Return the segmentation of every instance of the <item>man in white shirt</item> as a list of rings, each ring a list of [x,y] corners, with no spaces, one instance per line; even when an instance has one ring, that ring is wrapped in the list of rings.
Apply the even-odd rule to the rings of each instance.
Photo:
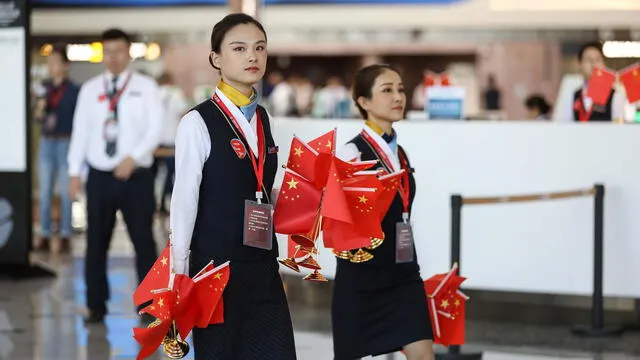
[[[162,126],[163,112],[156,82],[152,79],[129,69],[131,39],[126,33],[118,29],[110,29],[102,34],[104,62],[107,71],[87,81],[80,90],[74,117],[70,148],[68,156],[70,183],[69,190],[72,197],[78,196],[82,186],[80,177],[82,168],[85,162],[90,168],[86,188],[88,222],[85,267],[85,278],[87,289],[87,305],[89,312],[86,323],[102,323],[107,312],[106,304],[109,298],[109,288],[107,278],[107,254],[116,218],[116,211],[121,211],[136,252],[136,267],[140,282],[156,260],[157,252],[153,236],[152,227],[155,204],[152,173],[153,153],[159,143]]]

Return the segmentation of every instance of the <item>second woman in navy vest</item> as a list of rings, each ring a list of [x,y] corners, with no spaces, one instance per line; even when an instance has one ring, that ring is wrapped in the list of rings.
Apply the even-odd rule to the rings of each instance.
[[[277,261],[278,249],[270,219],[271,213],[270,196],[277,168],[277,148],[274,143],[267,113],[258,103],[258,95],[254,86],[264,75],[267,59],[267,35],[259,22],[245,14],[230,14],[215,25],[211,37],[210,64],[221,74],[221,79],[212,98],[198,105],[180,121],[176,138],[176,165],[175,182],[171,205],[172,257],[174,272],[194,275],[212,259],[216,266],[230,260],[230,279],[224,294],[224,324],[193,330],[195,358],[206,360],[263,359],[286,360],[296,359],[292,324]]]
[[[361,114],[367,120],[363,131],[340,150],[339,156],[344,159],[377,160],[379,166],[389,173],[405,170],[406,177],[401,181],[403,185],[390,206],[382,222],[382,226],[385,236],[383,243],[373,250],[367,249],[375,257],[365,262],[353,262],[348,259],[338,258],[332,306],[332,319],[335,360],[351,360],[403,350],[409,360],[433,360],[432,340],[433,336],[425,292],[412,240],[396,242],[396,228],[406,228],[410,222],[410,213],[416,189],[412,170],[406,152],[398,145],[393,123],[403,119],[406,101],[403,83],[397,71],[386,65],[372,65],[362,69],[356,74],[353,85],[353,98]]]

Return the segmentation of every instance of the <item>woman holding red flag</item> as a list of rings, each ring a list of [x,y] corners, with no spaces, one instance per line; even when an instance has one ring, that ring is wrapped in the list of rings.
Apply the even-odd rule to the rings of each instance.
[[[212,260],[216,266],[230,260],[230,278],[223,295],[224,323],[193,330],[195,358],[208,360],[253,359],[296,360],[293,332],[289,310],[281,279],[277,260],[278,250],[272,223],[272,208],[270,197],[277,168],[277,147],[274,142],[267,113],[258,103],[258,95],[254,86],[264,76],[267,59],[267,35],[259,22],[246,14],[230,14],[214,26],[211,36],[210,65],[220,73],[221,79],[212,98],[198,105],[183,117],[178,127],[175,146],[176,160],[175,184],[171,202],[172,260],[173,269],[176,273],[193,275]]]
[[[338,154],[341,159],[377,160],[379,168],[388,174],[404,171],[398,193],[383,218],[382,226],[385,236],[383,243],[373,250],[367,249],[374,257],[366,262],[355,262],[342,258],[338,259],[332,306],[332,317],[334,348],[334,360],[351,360],[403,350],[409,360],[431,360],[434,356],[432,346],[433,335],[424,287],[414,250],[410,219],[410,213],[416,190],[413,174],[406,152],[398,145],[393,123],[403,119],[406,102],[406,96],[399,72],[387,65],[371,65],[359,70],[355,77],[353,85],[353,98],[366,123],[361,133],[344,146]]]

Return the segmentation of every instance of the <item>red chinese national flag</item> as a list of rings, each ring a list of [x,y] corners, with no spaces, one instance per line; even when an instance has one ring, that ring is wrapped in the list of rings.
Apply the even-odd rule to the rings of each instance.
[[[594,104],[602,106],[606,104],[612,90],[617,75],[609,69],[596,66],[587,85],[587,96],[591,98]]]
[[[340,178],[334,162],[332,160],[324,196],[322,199],[321,214],[324,218],[331,219],[348,223],[353,223],[348,202],[344,193]]]
[[[177,329],[183,340],[188,335],[191,330],[197,323],[200,315],[199,308],[194,305],[196,296],[195,295],[195,284],[193,280],[186,275],[182,274],[175,274],[172,287],[176,299],[174,311],[174,317]]]
[[[439,331],[440,335],[434,337],[434,343],[446,346],[457,345],[463,345],[465,342],[465,333],[466,303],[467,297],[458,291],[450,291],[435,299],[429,299],[432,303],[429,307],[433,318],[433,313],[437,313]],[[433,319],[431,325],[435,325]]]
[[[325,247],[331,248],[337,251],[351,250],[371,245],[371,238],[384,238],[384,234],[382,230],[376,203],[379,191],[375,188],[361,188],[345,187],[343,189],[347,205],[351,214],[352,223],[330,219],[325,219],[323,226],[323,238]]]
[[[636,63],[631,66],[626,68],[619,73],[619,77],[620,81],[623,85],[626,91],[628,102],[632,104],[639,100],[640,100],[640,63]]]
[[[398,189],[404,170],[402,171],[383,175],[379,177],[370,173],[374,171],[369,171],[357,173],[354,177],[344,180],[342,185],[352,187],[363,187],[376,188],[377,195],[376,208],[379,214],[381,220],[385,217],[389,207],[398,193]],[[366,175],[358,175],[364,173]]]
[[[330,248],[336,251],[344,251],[357,249],[371,245],[371,238],[369,237],[360,235],[357,225],[329,219],[325,219],[323,223],[323,240],[325,248]]]
[[[230,272],[229,261],[209,271],[204,273],[200,277],[194,278],[195,286],[195,301],[201,312],[201,315],[196,326],[201,328],[205,328],[209,325],[224,322],[223,312],[222,295],[230,277]]]
[[[376,203],[378,193],[375,188],[359,188],[345,187],[343,189],[351,211],[351,216],[353,221],[353,225],[357,225],[357,232],[362,236],[370,238],[384,238],[384,233],[382,230]]]
[[[338,132],[334,129],[308,142],[309,146],[311,147],[319,153],[328,153],[332,154],[335,153],[336,139],[336,133]]]
[[[347,178],[352,177],[359,172],[369,169],[377,163],[375,160],[367,161],[346,162],[330,154],[320,154],[317,158],[314,175],[314,181],[317,188],[322,189],[327,185],[327,182],[333,174],[339,177],[341,181]]]
[[[146,307],[143,311],[157,318],[160,322],[157,326],[146,328],[134,328],[134,338],[141,344],[141,349],[137,357],[137,360],[145,359],[153,354],[157,349],[168,332],[170,328],[173,318],[172,312],[175,299],[174,293],[168,289],[151,295],[152,304]]]
[[[400,184],[401,178],[405,172],[403,171],[398,172],[386,175],[380,177],[379,180],[381,182],[380,193],[377,200],[377,208],[379,212],[380,221],[385,217],[388,210],[393,201],[398,193],[398,189]]]
[[[315,187],[312,183],[295,173],[287,169],[284,175],[274,212],[274,227],[276,232],[283,234],[293,234],[306,233],[310,231],[314,224],[315,218],[319,210],[322,192]]]
[[[172,290],[166,289],[151,295],[153,300],[152,304],[144,308],[144,312],[149,314],[162,321],[172,320],[173,312],[175,305],[175,294]]]
[[[312,181],[314,178],[314,169],[316,160],[318,153],[308,145],[296,137],[294,137],[291,144],[287,167],[292,170],[301,175],[308,180]]]
[[[459,288],[465,278],[457,275],[457,265],[455,265],[448,273],[435,275],[425,281],[424,285],[428,303],[434,335],[434,343],[446,346],[455,345],[462,345],[465,341],[465,316],[466,302],[469,298],[461,292]]]
[[[145,277],[133,294],[133,300],[135,305],[138,306],[147,302],[152,298],[151,290],[154,290],[168,288],[169,284],[171,264],[170,253],[170,243],[168,243],[157,259],[152,268]]]

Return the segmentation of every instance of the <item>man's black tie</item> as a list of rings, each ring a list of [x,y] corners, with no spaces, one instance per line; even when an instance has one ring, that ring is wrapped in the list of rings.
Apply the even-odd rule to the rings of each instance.
[[[108,156],[113,157],[116,153],[117,138],[107,142],[106,147],[106,152]],[[114,98],[117,92],[117,86],[118,76],[114,75],[112,79],[112,89],[109,95],[110,100]],[[117,101],[114,105],[113,114],[110,114],[110,116],[113,116],[113,120],[117,122],[118,121],[117,108]]]

